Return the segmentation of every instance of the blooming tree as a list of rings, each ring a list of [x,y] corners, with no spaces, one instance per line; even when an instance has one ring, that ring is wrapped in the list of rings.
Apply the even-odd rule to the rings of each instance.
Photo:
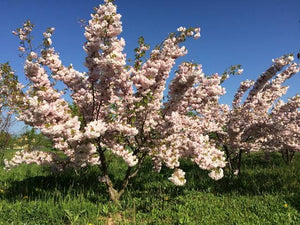
[[[232,108],[227,115],[227,120],[223,131],[217,134],[217,139],[226,152],[228,164],[232,171],[238,174],[240,170],[242,153],[246,151],[258,151],[262,150],[269,151],[287,151],[292,153],[300,150],[300,116],[300,99],[299,95],[294,96],[285,103],[280,99],[287,91],[288,87],[282,84],[300,71],[299,65],[295,62],[292,55],[288,55],[277,59],[273,60],[273,65],[268,69],[255,81],[247,80],[241,83],[240,87],[236,93],[232,104]],[[292,156],[287,156],[290,161]]]
[[[218,104],[218,98],[226,92],[220,85],[224,78],[216,74],[208,77],[203,74],[201,65],[185,62],[180,65],[170,86],[167,101],[162,101],[167,78],[175,64],[176,59],[187,54],[186,48],[180,44],[190,37],[200,38],[200,28],[178,28],[177,32],[171,34],[158,46],[150,52],[147,60],[143,60],[150,47],[140,38],[133,65],[126,65],[126,56],[124,52],[125,40],[118,37],[122,31],[121,15],[116,12],[116,7],[111,0],[105,0],[105,3],[97,8],[85,28],[86,41],[83,47],[87,55],[84,62],[89,72],[78,72],[72,65],[64,66],[58,54],[52,46],[51,37],[55,28],[49,28],[44,34],[43,48],[40,53],[33,50],[31,40],[32,24],[28,21],[13,33],[20,38],[20,52],[27,55],[24,68],[26,76],[31,84],[24,91],[19,83],[15,85],[16,91],[15,98],[10,101],[18,106],[18,117],[27,124],[38,129],[45,135],[52,140],[56,149],[62,151],[67,157],[63,159],[51,152],[33,151],[20,151],[9,161],[5,160],[6,168],[10,169],[22,163],[33,163],[49,165],[55,165],[57,169],[62,170],[66,167],[80,168],[89,165],[97,165],[100,169],[99,180],[106,184],[111,199],[117,202],[129,182],[138,172],[147,156],[153,160],[153,169],[159,172],[163,164],[175,171],[168,179],[176,185],[185,185],[185,173],[180,167],[180,158],[190,159],[202,169],[209,171],[209,176],[216,180],[222,178],[225,161],[223,152],[217,148],[214,141],[207,134],[212,131],[221,132],[229,109],[226,105]],[[108,153],[123,159],[128,166],[121,188],[116,189],[108,172],[109,168]],[[73,102],[68,102],[63,98],[64,92],[59,91],[54,82],[63,82]]]

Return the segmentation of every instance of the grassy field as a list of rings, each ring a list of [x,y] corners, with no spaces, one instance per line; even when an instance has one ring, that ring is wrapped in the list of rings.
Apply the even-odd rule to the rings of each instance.
[[[49,168],[32,165],[23,165],[8,172],[0,168],[0,224],[77,224],[81,225],[90,224],[183,224],[253,224],[257,225],[292,224],[300,224],[300,155],[298,154],[291,165],[286,165],[282,160],[280,155],[273,155],[269,161],[265,161],[260,154],[245,156],[242,174],[238,177],[231,177],[227,176],[221,180],[215,181],[209,179],[206,172],[187,162],[182,162],[182,167],[187,173],[187,184],[183,187],[176,187],[167,180],[172,172],[164,167],[160,174],[148,172],[152,167],[150,161],[145,164],[140,173],[129,186],[121,201],[121,207],[110,202],[104,186],[97,181],[98,170],[95,166],[77,173],[70,171],[66,174],[55,175],[51,174]],[[115,176],[116,183],[121,178],[124,165],[118,161],[112,161],[111,171]],[[5,152],[7,158],[12,152]]]

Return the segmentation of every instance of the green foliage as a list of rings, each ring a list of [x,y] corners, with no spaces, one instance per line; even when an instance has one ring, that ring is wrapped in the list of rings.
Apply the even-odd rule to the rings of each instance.
[[[144,58],[145,60],[146,52],[150,47],[150,45],[145,43],[145,39],[141,36],[138,40],[138,47],[134,49],[135,53],[134,69],[135,68],[137,70],[141,69],[141,66],[142,64]]]
[[[52,142],[46,137],[43,134],[36,132],[37,131],[33,128],[26,130],[18,139],[16,143],[17,144],[21,146],[26,146],[27,149],[30,150],[44,148],[51,148],[52,144]]]
[[[166,179],[173,172],[163,166],[161,173],[148,173],[152,166],[150,160],[147,160],[139,176],[135,177],[122,198],[120,206],[111,203],[103,183],[99,183],[97,177],[99,172],[97,167],[90,167],[76,173],[72,171],[62,174],[51,174],[48,168],[35,165],[23,165],[9,172],[0,169],[0,224],[113,224],[163,224],[259,224],[263,225],[268,224],[300,224],[300,192],[299,188],[300,178],[300,154],[295,155],[295,161],[290,165],[286,165],[282,160],[280,154],[271,155],[271,160],[265,161],[262,154],[245,155],[243,173],[238,177],[227,176],[219,181],[214,181],[207,177],[207,172],[201,170],[190,162],[182,161],[181,165],[186,172],[188,183],[183,187],[176,187]],[[117,183],[121,181],[126,164],[107,155],[108,159],[111,163],[110,172],[114,174]],[[5,151],[5,158],[10,157],[14,151]]]
[[[228,79],[230,75],[240,75],[240,72],[239,72],[242,68],[243,67],[239,64],[237,65],[232,65],[224,71],[222,75],[221,82],[222,83],[227,79]]]
[[[68,106],[71,111],[71,114],[74,118],[74,116],[78,116],[79,120],[80,121],[82,126],[84,125],[84,119],[81,113],[79,108],[76,104],[72,103],[68,105]]]
[[[209,133],[208,134],[209,138],[213,140],[218,140],[218,134],[215,132],[211,132]]]
[[[18,78],[10,66],[8,62],[4,64],[0,63],[0,89],[1,87],[0,96],[0,102],[1,108],[0,108],[2,115],[5,110],[9,115],[8,111],[9,112],[16,112],[23,103],[22,100],[23,93],[22,92],[18,86]],[[10,98],[10,101],[8,101],[8,98]]]
[[[3,150],[1,149],[6,149],[9,145],[10,144],[11,134],[8,134],[10,133],[4,131],[0,131],[0,149]]]

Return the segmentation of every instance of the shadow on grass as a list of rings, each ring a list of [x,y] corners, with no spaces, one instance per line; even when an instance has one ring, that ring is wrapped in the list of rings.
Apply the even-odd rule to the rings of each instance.
[[[32,200],[36,200],[43,199],[47,200],[47,198],[52,197],[58,200],[62,199],[67,196],[70,197],[76,197],[80,196],[85,198],[92,202],[108,202],[108,195],[106,195],[106,191],[105,186],[98,181],[98,173],[97,168],[91,168],[88,170],[80,171],[78,174],[73,171],[67,171],[66,173],[58,174],[51,174],[40,176],[29,177],[19,181],[14,181],[10,183],[9,188],[7,188],[1,198],[5,198],[10,201],[21,198],[28,198]]]
[[[147,160],[138,175],[132,181],[129,185],[123,197],[123,201],[129,201],[133,198],[142,199],[143,206],[147,211],[147,204],[161,204],[166,200],[179,196],[183,196],[190,191],[199,191],[212,193],[216,195],[232,194],[237,195],[257,195],[268,194],[283,195],[285,200],[295,207],[298,210],[300,210],[300,185],[299,166],[300,159],[299,154],[292,165],[286,165],[281,161],[280,156],[276,155],[269,161],[265,161],[261,155],[253,155],[245,157],[241,175],[237,177],[227,175],[222,179],[218,181],[211,180],[207,175],[208,171],[203,171],[193,164],[186,161],[181,161],[181,167],[186,173],[187,184],[182,187],[175,187],[167,178],[173,173],[170,169],[163,167],[161,173],[150,172],[152,167],[151,161]],[[63,174],[53,175],[49,173],[43,176],[38,176],[28,177],[19,181],[12,181],[9,185],[4,194],[0,196],[10,201],[26,196],[32,200],[39,199],[46,199],[50,197],[58,200],[68,197],[76,197],[81,196],[92,202],[100,202],[104,203],[110,200],[104,184],[98,182],[99,171],[97,167],[93,167],[80,171],[77,175],[73,170]],[[114,180],[117,184],[121,184],[122,172],[121,167],[113,166],[111,172],[116,175]]]

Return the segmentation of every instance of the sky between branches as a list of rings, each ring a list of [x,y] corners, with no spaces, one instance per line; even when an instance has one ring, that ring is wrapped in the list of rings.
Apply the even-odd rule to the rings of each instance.
[[[201,38],[197,40],[189,40],[184,44],[188,49],[188,55],[180,61],[192,61],[203,64],[204,73],[211,74],[216,72],[221,73],[231,65],[241,64],[244,70],[243,74],[237,77],[233,77],[224,83],[227,93],[220,101],[230,104],[240,82],[247,79],[256,79],[258,75],[270,66],[272,59],[287,53],[296,53],[300,51],[300,0],[187,0],[183,1],[175,0],[116,0],[118,11],[122,16],[123,26],[123,32],[121,36],[125,39],[127,56],[132,59],[134,55],[133,49],[137,46],[137,39],[142,35],[152,48],[180,26],[191,27],[201,27]],[[104,1],[92,0],[0,0],[0,43],[1,47],[0,56],[0,63],[10,61],[17,74],[21,76],[20,80],[24,82],[23,71],[23,65],[24,59],[18,57],[18,39],[10,32],[20,26],[26,19],[30,19],[36,26],[34,34],[37,44],[41,40],[43,32],[49,27],[55,27],[55,32],[53,38],[53,45],[66,66],[72,63],[77,70],[86,71],[83,65],[85,54],[82,47],[85,40],[83,35],[84,29],[80,26],[79,19],[89,20],[94,6],[97,6]],[[291,86],[286,97],[299,93],[300,75],[297,75],[286,84]]]

